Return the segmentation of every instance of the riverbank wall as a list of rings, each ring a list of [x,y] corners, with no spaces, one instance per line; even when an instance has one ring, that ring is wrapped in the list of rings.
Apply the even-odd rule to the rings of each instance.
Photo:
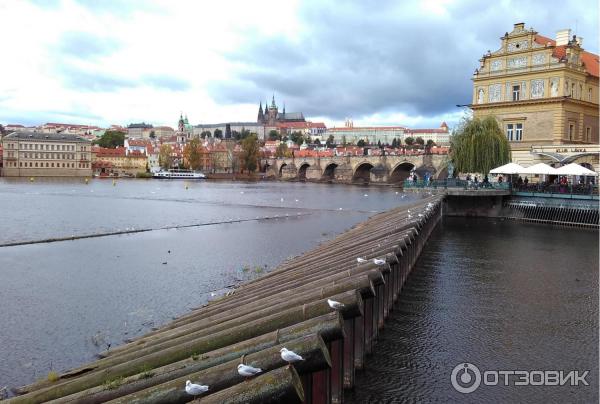
[[[19,395],[8,401],[12,403],[36,403],[54,400],[60,403],[124,402],[131,403],[186,402],[196,399],[200,402],[281,402],[342,403],[344,389],[354,388],[355,371],[364,367],[365,359],[373,350],[379,334],[406,279],[433,229],[441,218],[442,196],[431,195],[417,202],[376,215],[337,237],[304,254],[285,262],[272,272],[242,285],[232,293],[208,304],[144,336],[106,352],[99,360],[63,373],[50,374],[45,379],[14,390]],[[262,368],[262,373],[246,382],[236,370],[240,363]],[[185,380],[209,386],[209,391],[197,397],[185,393]],[[304,360],[288,366],[278,352],[283,346],[303,356]],[[338,308],[331,308],[328,299],[342,303]]]
[[[600,227],[599,208],[599,201],[595,199],[549,198],[541,196],[495,195],[489,191],[473,191],[463,194],[447,194],[443,202],[443,211],[445,216],[479,217],[501,218],[506,219],[571,227],[594,228]]]

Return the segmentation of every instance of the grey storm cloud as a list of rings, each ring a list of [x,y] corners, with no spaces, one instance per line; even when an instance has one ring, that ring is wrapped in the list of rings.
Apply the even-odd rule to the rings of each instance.
[[[209,92],[220,103],[253,103],[263,99],[274,92],[279,103],[285,100],[288,111],[302,111],[307,115],[342,119],[347,116],[358,118],[377,113],[401,112],[431,117],[458,110],[456,104],[470,103],[472,88],[471,77],[481,57],[488,49],[495,50],[500,46],[499,36],[512,29],[513,24],[522,20],[542,34],[553,37],[556,30],[564,28],[555,11],[562,4],[555,0],[550,1],[512,2],[490,4],[478,1],[465,1],[447,6],[448,18],[414,11],[414,3],[391,1],[373,3],[356,1],[343,3],[319,0],[301,2],[299,18],[302,29],[298,38],[261,36],[256,33],[247,33],[245,43],[236,51],[224,54],[224,58],[238,65],[231,80],[210,83]],[[571,10],[576,15],[583,15],[598,7],[589,2],[589,9]],[[597,29],[597,21],[591,20],[590,34]]]
[[[65,85],[69,87],[80,91],[95,92],[109,92],[127,88],[133,88],[145,86],[173,91],[182,91],[187,90],[191,86],[189,82],[185,80],[165,74],[161,74],[141,75],[133,77],[126,77],[117,75],[99,70],[93,70],[68,64],[63,64],[58,67],[57,73]]]

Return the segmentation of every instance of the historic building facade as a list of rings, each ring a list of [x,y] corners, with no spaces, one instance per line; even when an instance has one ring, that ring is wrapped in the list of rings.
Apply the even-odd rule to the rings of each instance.
[[[369,144],[377,144],[378,142],[390,145],[396,139],[404,144],[406,137],[411,137],[415,139],[419,137],[423,138],[424,142],[431,140],[437,145],[445,146],[450,144],[450,132],[446,123],[443,121],[439,128],[423,129],[411,129],[400,126],[355,127],[351,121],[346,121],[345,126],[337,128],[328,128],[323,135],[324,140],[331,135],[334,137],[334,141],[338,144],[348,143],[355,144],[360,140],[362,140]]]
[[[4,137],[2,141],[3,149],[3,176],[27,177],[76,176],[80,177],[91,176],[92,172],[91,161],[91,141],[76,135],[59,133],[23,132],[15,132]]]
[[[587,151],[599,142],[598,108],[599,104],[599,66],[598,55],[584,51],[582,40],[567,30],[558,31],[555,40],[540,35],[532,29],[526,29],[524,23],[517,23],[511,32],[502,36],[500,48],[494,52],[488,51],[483,57],[473,76],[473,95],[471,107],[476,118],[491,115],[495,116],[511,144],[513,152],[513,161],[526,164],[542,161],[552,162],[550,157],[536,154],[535,150],[564,145],[573,146],[559,149],[581,150],[588,161],[595,158]],[[597,156],[594,163],[597,167]]]

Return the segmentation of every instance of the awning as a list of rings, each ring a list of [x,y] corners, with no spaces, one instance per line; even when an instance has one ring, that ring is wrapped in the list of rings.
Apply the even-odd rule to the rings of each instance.
[[[539,174],[552,175],[556,175],[556,169],[546,164],[542,163],[539,163],[532,166],[524,168],[520,173],[523,174]]]
[[[517,174],[521,172],[524,168],[518,164],[514,163],[509,163],[502,166],[495,168],[490,171],[490,174]]]
[[[582,166],[578,164],[572,163],[565,166],[559,167],[561,168],[556,169],[555,174],[559,175],[578,176],[597,176],[597,173]]]

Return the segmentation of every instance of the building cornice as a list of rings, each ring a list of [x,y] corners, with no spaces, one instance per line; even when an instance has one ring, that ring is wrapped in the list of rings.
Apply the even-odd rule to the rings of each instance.
[[[598,104],[582,100],[574,99],[568,96],[559,96],[561,97],[539,98],[526,100],[514,101],[506,101],[490,103],[478,104],[471,104],[467,106],[473,110],[491,108],[518,106],[540,104],[567,103],[567,102],[595,108],[598,108]]]

